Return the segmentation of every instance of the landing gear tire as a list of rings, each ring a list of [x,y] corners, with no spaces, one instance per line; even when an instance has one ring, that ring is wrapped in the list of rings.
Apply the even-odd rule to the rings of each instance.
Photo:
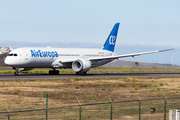
[[[52,75],[52,70],[49,70],[49,75]]]
[[[84,72],[76,72],[76,75],[86,75],[88,73]]]
[[[56,75],[59,75],[59,70],[56,70]]]
[[[19,75],[19,72],[15,71],[17,72],[14,72],[14,75]]]
[[[59,75],[59,70],[49,70],[49,75]]]
[[[15,68],[16,72],[14,72],[14,75],[19,75],[19,71],[18,73],[19,68],[17,67]],[[13,69],[14,69],[14,68],[13,67]]]

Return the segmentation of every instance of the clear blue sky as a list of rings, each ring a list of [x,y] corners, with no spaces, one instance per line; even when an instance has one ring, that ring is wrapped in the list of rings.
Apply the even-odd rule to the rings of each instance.
[[[177,54],[180,53],[180,0],[114,0],[110,1],[106,0],[91,0],[87,1],[81,0],[70,0],[66,1],[58,0],[19,0],[0,0],[0,46],[4,47],[7,46],[12,46],[12,48],[16,48],[26,46],[37,46],[68,47],[101,48],[113,26],[116,22],[120,22],[120,27],[118,35],[117,43],[115,52],[120,54],[132,52],[143,52],[149,50],[165,49],[174,47],[177,49],[172,52],[162,53],[162,63],[171,63],[171,56],[174,55],[174,63],[180,65],[180,59]],[[159,62],[159,52],[158,54],[141,56],[136,59],[132,59],[127,58],[127,60],[138,60],[141,62]]]

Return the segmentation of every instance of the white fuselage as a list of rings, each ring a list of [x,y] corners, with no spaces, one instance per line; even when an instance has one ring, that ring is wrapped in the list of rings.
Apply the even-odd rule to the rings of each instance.
[[[79,59],[83,59],[88,60],[89,58],[102,57],[114,55],[116,55],[115,53],[110,51],[99,49],[93,49],[69,48],[35,48],[26,47],[22,48],[19,48],[12,51],[9,54],[6,58],[5,61],[6,64],[13,67],[26,68],[52,68],[56,65],[52,63],[54,63],[57,59],[58,60],[58,64],[57,64],[56,68],[70,68],[72,67],[72,63],[65,63],[61,64],[61,59],[64,60],[71,60],[73,61]],[[114,59],[107,59],[109,60],[94,61],[91,63],[92,67],[100,66],[112,61]]]

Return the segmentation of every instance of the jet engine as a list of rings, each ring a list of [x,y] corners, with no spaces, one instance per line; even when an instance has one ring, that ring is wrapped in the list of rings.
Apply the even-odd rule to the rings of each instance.
[[[76,72],[83,72],[81,73],[86,72],[89,70],[90,70],[91,66],[91,62],[88,60],[80,59],[82,60],[79,59],[75,61],[72,63],[72,69]]]
[[[32,68],[17,68],[13,67],[14,70],[27,71],[34,69]]]

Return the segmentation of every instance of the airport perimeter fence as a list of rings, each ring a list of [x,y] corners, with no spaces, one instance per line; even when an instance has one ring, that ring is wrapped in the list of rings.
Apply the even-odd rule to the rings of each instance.
[[[100,103],[84,104],[75,105],[58,107],[48,108],[48,95],[46,95],[46,108],[40,109],[23,110],[15,111],[10,111],[0,112],[0,119],[6,119],[11,120],[9,119],[17,120],[24,119],[22,120],[28,119],[26,120],[37,119],[43,119],[48,120],[46,119],[73,120],[92,120],[96,119],[97,120],[101,119],[120,120],[168,120],[169,118],[169,110],[172,109],[180,109],[180,97],[176,97],[160,98],[138,100],[120,101],[116,101]]]

